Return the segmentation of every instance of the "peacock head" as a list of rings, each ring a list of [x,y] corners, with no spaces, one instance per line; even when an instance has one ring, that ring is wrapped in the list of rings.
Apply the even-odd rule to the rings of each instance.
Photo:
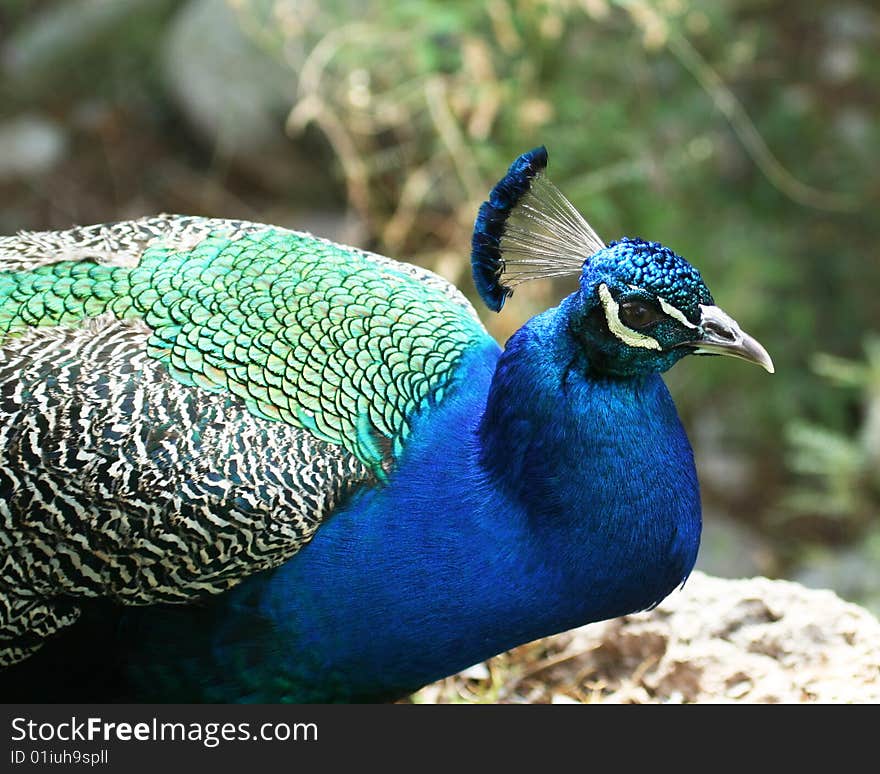
[[[572,332],[583,344],[596,370],[616,375],[628,375],[665,371],[687,354],[731,355],[760,365],[773,373],[772,361],[764,348],[754,339],[742,331],[736,322],[716,305],[698,270],[670,249],[658,243],[635,238],[623,238],[599,250],[582,267],[577,304],[581,311],[571,317]]]
[[[623,238],[606,246],[574,207],[544,175],[548,156],[543,146],[519,157],[480,209],[474,230],[472,260],[475,282],[482,298],[494,311],[499,311],[517,283],[530,279],[580,272],[579,291],[563,302],[568,330],[589,362],[591,370],[613,376],[628,376],[665,371],[687,354],[729,355],[755,363],[773,373],[773,364],[766,350],[716,305],[698,270],[666,246],[636,238]]]

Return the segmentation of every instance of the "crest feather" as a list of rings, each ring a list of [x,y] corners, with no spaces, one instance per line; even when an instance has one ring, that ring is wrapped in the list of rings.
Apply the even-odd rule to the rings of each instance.
[[[471,260],[475,284],[480,295],[490,309],[499,312],[516,285],[527,280],[560,276],[579,273],[585,261],[605,245],[573,205],[546,176],[547,152],[543,145],[517,158],[480,208],[474,227]]]

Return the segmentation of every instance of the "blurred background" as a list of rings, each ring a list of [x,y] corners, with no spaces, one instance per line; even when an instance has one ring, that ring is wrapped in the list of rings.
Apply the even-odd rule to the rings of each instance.
[[[703,488],[705,537],[698,567],[726,577],[765,574],[829,588],[880,613],[880,60],[880,13],[870,1],[810,2],[650,0],[410,0],[396,3],[364,0],[2,0],[0,15],[0,232],[53,229],[170,211],[247,219],[301,229],[431,267],[475,298],[468,267],[470,231],[478,205],[517,154],[543,143],[549,148],[549,174],[606,240],[636,235],[665,243],[699,266],[717,301],[766,346],[776,362],[776,376],[728,359],[689,358],[666,376],[695,448]],[[526,319],[571,291],[573,281],[522,285],[500,315],[482,315],[501,343]]]

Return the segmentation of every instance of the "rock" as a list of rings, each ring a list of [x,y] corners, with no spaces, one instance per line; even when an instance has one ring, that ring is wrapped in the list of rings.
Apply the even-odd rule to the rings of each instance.
[[[39,115],[23,114],[6,121],[0,122],[0,181],[18,177],[27,178],[47,172],[64,156],[67,144],[67,138],[63,130],[55,123]]]
[[[880,529],[876,528],[867,533],[859,542],[845,548],[814,548],[806,552],[799,567],[793,573],[794,580],[810,588],[832,588],[849,599],[856,601],[876,615],[880,615]]]
[[[35,80],[48,79],[47,87],[64,89],[71,62],[78,63],[102,42],[125,33],[120,31],[143,23],[155,14],[162,15],[174,4],[168,0],[73,0],[64,3],[44,4],[48,7],[31,15],[3,46],[0,61],[4,75],[17,82],[25,80],[32,89]]]
[[[796,583],[769,579],[725,580],[694,572],[683,590],[672,594],[655,610],[577,629],[567,647],[587,651],[612,689],[602,697],[605,701],[798,703],[819,702],[880,702],[880,622],[867,611],[840,599],[832,591],[808,589]]]
[[[413,697],[413,701],[470,701],[520,703],[604,702],[609,703],[872,703],[880,701],[880,621],[863,608],[843,601],[831,591],[810,589],[793,582],[758,577],[744,580],[721,579],[694,571],[683,590],[673,592],[657,609],[583,627],[522,646],[487,662],[491,680],[478,681],[474,669],[427,687]]]
[[[261,47],[241,26],[241,19],[232,4],[218,3],[214,0],[191,0],[183,5],[172,21],[160,55],[163,77],[169,96],[197,137],[215,159],[257,180],[268,190],[294,195],[305,190],[307,200],[313,203],[329,200],[338,193],[339,187],[327,155],[314,159],[314,149],[293,141],[285,134],[285,120],[296,99],[297,75],[288,64]]]

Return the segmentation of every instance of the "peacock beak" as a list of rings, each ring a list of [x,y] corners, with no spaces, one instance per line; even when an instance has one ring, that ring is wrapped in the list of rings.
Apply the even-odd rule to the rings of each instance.
[[[765,348],[755,339],[742,331],[738,323],[717,306],[701,306],[700,337],[686,345],[693,347],[696,354],[712,354],[733,356],[760,365],[770,373],[774,373],[774,365]]]

